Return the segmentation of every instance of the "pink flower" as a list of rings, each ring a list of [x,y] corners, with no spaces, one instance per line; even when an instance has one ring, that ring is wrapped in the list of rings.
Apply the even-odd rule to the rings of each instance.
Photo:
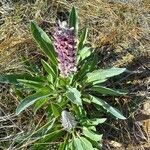
[[[75,40],[75,36],[74,29],[68,27],[66,22],[59,22],[59,24],[57,28],[55,29],[54,36],[54,43],[56,51],[58,55],[59,68],[60,72],[61,75],[66,76],[70,75],[72,73],[76,72],[76,51],[75,47],[76,43]]]

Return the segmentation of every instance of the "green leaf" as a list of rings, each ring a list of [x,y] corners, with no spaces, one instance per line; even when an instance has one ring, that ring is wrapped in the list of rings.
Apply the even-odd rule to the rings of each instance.
[[[42,82],[46,79],[43,77],[39,77],[41,76],[34,77],[28,74],[7,74],[3,75],[0,75],[0,83],[4,83],[15,84],[19,84],[19,83],[18,79],[27,80],[35,81],[40,82]]]
[[[54,115],[56,118],[61,115],[62,110],[60,106],[56,104],[52,103],[51,104],[52,111]]]
[[[63,143],[61,143],[58,150],[65,150],[67,148],[68,136],[67,136]]]
[[[48,100],[47,98],[42,98],[44,99],[39,99],[39,100],[35,102],[34,109],[33,110],[35,115],[36,113]]]
[[[83,127],[83,133],[84,135],[92,140],[96,141],[100,141],[102,139],[102,135],[101,135],[94,133],[95,132],[85,127]]]
[[[81,50],[79,53],[79,58],[77,59],[83,60],[91,55],[92,51],[90,47],[85,47],[82,49]]]
[[[49,133],[40,137],[39,141],[35,143],[34,148],[36,149],[40,149],[41,148],[42,150],[43,146],[41,143],[44,143],[45,145],[48,144],[49,146],[50,142],[56,141],[54,140],[59,140],[62,136],[64,132],[63,130],[56,130],[56,131]]]
[[[111,89],[103,86],[97,86],[99,85],[95,86],[94,86],[89,89],[90,91],[94,91],[101,94],[108,95],[112,95],[117,96],[124,95],[127,93],[119,92],[121,91]]]
[[[83,64],[76,75],[74,76],[74,80],[78,81],[83,80],[83,78],[89,70],[90,67],[88,63],[87,62]]]
[[[88,28],[84,28],[84,29],[80,37],[78,46],[78,50],[81,50],[83,48],[86,41],[88,32]]]
[[[45,124],[37,130],[35,131],[31,131],[24,134],[24,133],[15,138],[15,140],[19,142],[20,141],[26,141],[30,139],[38,140],[44,136],[51,128],[52,130],[52,126],[53,127],[56,120],[56,118],[52,118],[54,119],[50,120]]]
[[[31,24],[31,32],[34,38],[39,45],[41,49],[47,56],[51,61],[53,65],[57,66],[57,62],[55,49],[52,43],[52,42],[48,36],[36,23],[32,21]]]
[[[81,141],[79,138],[75,137],[73,139],[73,144],[74,150],[84,150],[82,146]]]
[[[42,88],[44,89],[41,89],[37,92],[34,94],[29,96],[22,100],[16,110],[16,114],[18,115],[19,114],[28,107],[34,103],[39,100],[47,97],[52,94],[51,89],[47,88]]]
[[[42,143],[40,142],[46,142],[44,143],[48,142],[51,142],[57,139],[58,140],[61,136],[62,138],[62,134],[65,132],[62,130],[57,130],[55,131],[50,133],[43,136],[42,135],[42,139],[38,142]]]
[[[52,75],[50,73],[47,77],[47,79],[51,84],[49,85],[54,86],[54,79]]]
[[[49,125],[48,125],[46,130],[45,133],[49,132],[51,128],[52,129],[54,126],[54,124],[56,120],[56,118],[52,118],[54,119],[51,119]]]
[[[18,82],[21,83],[27,87],[37,89],[44,87],[44,82],[40,82],[29,80],[21,79],[17,79]]]
[[[67,142],[66,149],[64,150],[74,150],[74,144],[72,139],[71,139]]]
[[[30,61],[29,63],[29,59],[26,57],[22,55],[21,57],[21,61],[23,61],[20,63],[23,63],[25,68],[26,68],[29,73],[30,71],[30,74],[36,74],[40,73],[40,70],[38,66],[34,64],[33,65]]]
[[[90,140],[89,142],[86,138],[83,137],[80,137],[81,143],[84,150],[94,150],[94,149],[91,143],[90,144]]]
[[[106,120],[106,118],[96,118],[92,119],[88,119],[86,124],[92,126],[98,126],[96,125],[101,124],[105,122]]]
[[[93,55],[93,54],[89,57],[87,58],[89,59],[85,59],[83,63],[83,61],[79,63],[78,69],[78,73],[74,75],[74,81],[80,81],[84,84],[82,85],[85,85],[85,82],[87,73],[92,71],[96,69],[97,67],[98,60],[98,56],[97,55]]]
[[[117,118],[125,120],[123,119],[126,119],[122,114],[120,111],[115,108],[114,108],[104,101],[102,99],[94,97],[95,96],[91,96],[91,98],[92,102],[98,105],[103,107],[106,111],[110,113]]]
[[[63,144],[62,142],[59,146],[59,149],[57,150],[65,150],[66,148],[67,147],[65,141]]]
[[[74,27],[74,29],[77,35],[78,31],[78,17],[77,12],[75,7],[73,6],[70,13],[69,18],[69,25],[70,27]]]
[[[95,141],[87,137],[85,138],[88,139],[91,143],[94,148],[94,150],[101,150],[102,148],[102,139],[98,140],[100,141]],[[102,134],[101,137],[103,136]]]
[[[38,130],[34,131],[34,133],[32,133],[32,137],[33,135],[34,137],[36,136],[39,138],[37,139],[42,138],[42,136],[46,135],[46,133],[50,131],[50,129],[51,131],[54,126],[54,124],[56,120],[56,118],[52,118],[54,119],[49,120],[46,124],[39,128]]]
[[[77,119],[83,118],[86,117],[86,112],[83,108],[78,106],[79,105],[74,104],[73,106],[72,104],[72,107],[75,112],[77,116]],[[78,117],[79,117],[80,118],[78,118]]]
[[[74,103],[78,105],[82,105],[81,94],[76,88],[68,88],[68,90],[66,94],[67,98],[73,102]]]
[[[90,72],[95,71],[93,70],[97,69],[97,65],[99,61],[99,57],[96,53],[92,53],[92,55],[90,57],[90,62],[89,60],[90,68]]]
[[[119,75],[120,74],[122,73],[127,69],[123,68],[111,68],[109,69],[102,69],[96,70],[91,73],[89,73],[87,74],[87,78],[86,82],[91,83],[91,82],[95,82],[96,80],[96,84],[99,83],[105,82],[108,78]]]
[[[42,64],[44,68],[48,74],[54,76],[52,77],[56,78],[56,75],[53,69],[48,63],[43,60],[41,60]]]
[[[91,100],[88,98],[83,98],[83,101],[87,103],[91,103]]]

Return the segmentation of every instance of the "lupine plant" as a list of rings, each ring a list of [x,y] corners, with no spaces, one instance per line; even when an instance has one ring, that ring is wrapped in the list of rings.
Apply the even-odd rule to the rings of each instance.
[[[16,139],[22,143],[27,141],[30,139],[32,144],[31,148],[38,150],[48,149],[47,145],[51,143],[59,143],[56,148],[59,150],[95,150],[101,149],[102,139],[102,134],[97,132],[96,127],[106,121],[107,116],[111,116],[117,119],[126,119],[119,110],[111,106],[104,100],[106,96],[119,96],[127,94],[115,89],[111,89],[105,86],[105,82],[109,79],[122,73],[127,69],[123,68],[113,68],[102,69],[98,68],[98,56],[87,40],[88,29],[85,27],[79,35],[78,28],[78,16],[75,8],[73,7],[70,13],[69,19],[68,21],[58,22],[51,39],[48,36],[35,22],[31,21],[31,32],[34,39],[40,48],[46,55],[47,59],[41,61],[42,68],[38,69],[28,62],[26,68],[28,68],[28,73],[22,74],[11,74],[1,75],[0,82],[10,83],[15,85],[16,93],[28,91],[25,93],[19,95],[24,98],[20,101],[15,113],[18,115],[30,106],[32,107],[35,115],[39,109],[43,109],[47,115],[46,114],[47,123],[46,123],[38,129],[32,133],[28,133]],[[26,93],[29,96],[25,97]]]

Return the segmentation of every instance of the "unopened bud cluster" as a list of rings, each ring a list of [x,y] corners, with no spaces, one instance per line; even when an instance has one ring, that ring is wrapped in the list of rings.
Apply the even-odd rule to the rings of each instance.
[[[63,110],[61,114],[61,119],[62,125],[64,129],[70,132],[72,129],[76,127],[77,122],[75,120],[74,116],[71,116],[73,115],[69,112],[65,110]]]

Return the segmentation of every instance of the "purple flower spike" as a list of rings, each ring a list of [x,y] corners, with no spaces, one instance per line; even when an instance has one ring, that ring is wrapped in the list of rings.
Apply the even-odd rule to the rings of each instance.
[[[57,55],[58,53],[58,58],[60,74],[64,76],[67,76],[71,74],[72,73],[76,72],[76,53],[75,44],[76,44],[75,40],[75,36],[74,29],[68,27],[66,22],[59,22],[59,24],[57,28],[55,29],[54,36],[54,44],[56,49]]]

